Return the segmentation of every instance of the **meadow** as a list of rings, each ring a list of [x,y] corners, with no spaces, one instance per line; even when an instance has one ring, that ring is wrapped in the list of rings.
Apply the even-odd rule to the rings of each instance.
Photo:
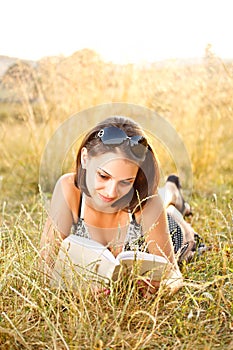
[[[210,52],[201,63],[186,65],[174,61],[142,66],[129,65],[119,66],[104,62],[94,53],[83,50],[66,59],[42,60],[37,67],[29,67],[20,63],[2,77],[0,94],[7,91],[10,97],[0,101],[0,204],[1,208],[0,249],[0,349],[8,350],[23,349],[110,349],[205,349],[233,349],[233,289],[232,285],[233,259],[233,214],[232,210],[233,178],[233,63],[223,61]],[[38,186],[40,160],[46,144],[60,124],[70,116],[86,108],[108,102],[124,102],[144,106],[158,113],[174,126],[182,139],[190,157],[192,166],[193,182],[191,192],[185,194],[189,199],[194,215],[188,219],[212,250],[182,266],[185,283],[184,287],[171,297],[163,290],[150,300],[140,298],[134,276],[126,283],[111,286],[111,295],[93,296],[89,282],[80,276],[75,291],[65,291],[51,289],[39,268],[39,242],[46,216],[43,199]],[[157,151],[164,173],[174,172],[174,164],[168,162],[166,151],[158,144]]]

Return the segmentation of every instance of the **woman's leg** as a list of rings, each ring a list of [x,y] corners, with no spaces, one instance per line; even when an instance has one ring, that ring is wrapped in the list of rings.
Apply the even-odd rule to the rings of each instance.
[[[181,191],[181,187],[179,179],[176,175],[170,175],[167,180],[163,188],[159,188],[159,193],[164,203],[164,206],[166,209],[168,217],[169,230],[171,235],[174,247],[174,251],[179,253],[178,261],[187,260],[185,261],[190,261],[196,252],[200,255],[204,252],[213,249],[205,245],[202,241],[201,237],[197,234],[193,228],[183,217],[191,214],[190,206],[184,200]]]
[[[190,207],[188,203],[184,201],[184,199],[181,192],[181,187],[179,179],[176,175],[170,175],[167,180],[164,186],[158,190],[161,197],[163,200],[165,208],[166,208],[170,205],[172,205],[176,207],[183,216],[188,215],[191,213]]]
[[[172,238],[175,253],[180,253],[180,260],[184,259],[188,261],[193,257],[196,248],[196,244],[195,237],[198,236],[197,234],[190,224],[186,220],[185,222],[184,216],[190,213],[190,206],[185,202],[181,192],[181,187],[179,179],[176,175],[170,175],[167,180],[163,188],[159,188],[159,193],[164,203],[164,206],[166,209],[168,217],[169,230]]]

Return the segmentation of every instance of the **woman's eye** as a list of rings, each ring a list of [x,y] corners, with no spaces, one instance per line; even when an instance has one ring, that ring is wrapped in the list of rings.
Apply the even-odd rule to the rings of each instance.
[[[97,176],[101,179],[104,180],[108,178],[109,177],[104,174],[100,172],[97,172]]]
[[[122,180],[121,183],[123,186],[129,186],[133,184],[133,182],[125,180]]]

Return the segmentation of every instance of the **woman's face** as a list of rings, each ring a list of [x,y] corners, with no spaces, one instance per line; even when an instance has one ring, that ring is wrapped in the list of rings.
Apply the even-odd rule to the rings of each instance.
[[[100,210],[107,210],[107,208],[111,208],[112,204],[127,194],[133,186],[138,170],[138,165],[116,153],[108,153],[93,157],[89,157],[86,148],[83,148],[82,153],[82,165],[86,170],[86,185],[96,208]]]

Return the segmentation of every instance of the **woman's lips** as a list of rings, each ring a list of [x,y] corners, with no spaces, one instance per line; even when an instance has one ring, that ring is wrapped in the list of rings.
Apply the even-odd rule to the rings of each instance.
[[[115,198],[106,197],[102,195],[99,193],[98,194],[99,196],[102,201],[107,202],[111,202],[115,200]]]

